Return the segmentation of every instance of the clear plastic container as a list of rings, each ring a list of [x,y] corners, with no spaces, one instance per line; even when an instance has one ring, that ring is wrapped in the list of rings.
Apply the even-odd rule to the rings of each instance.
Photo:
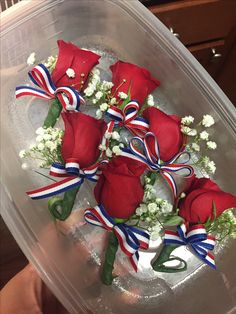
[[[56,40],[60,38],[73,42],[79,46],[102,50],[104,54],[132,62],[149,69],[162,83],[156,94],[168,112],[184,115],[189,114],[199,118],[205,113],[211,113],[216,121],[215,131],[219,148],[213,157],[218,167],[215,179],[222,188],[230,192],[235,192],[236,125],[236,113],[231,103],[208,74],[187,50],[145,7],[135,0],[80,0],[36,1],[23,1],[6,11],[2,17],[1,50],[1,132],[2,216],[26,256],[35,265],[44,281],[71,313],[154,313],[212,313],[216,314],[234,313],[236,300],[236,265],[235,242],[229,242],[222,249],[223,254],[218,254],[217,259],[218,270],[214,271],[202,265],[195,259],[187,273],[168,275],[156,274],[152,276],[144,271],[137,276],[126,267],[121,253],[116,266],[122,274],[111,287],[102,285],[99,276],[100,257],[107,234],[91,226],[83,226],[73,239],[62,235],[56,227],[47,209],[46,201],[32,201],[26,196],[25,191],[46,183],[32,172],[26,172],[21,169],[21,161],[17,153],[33,139],[35,129],[40,126],[47,109],[47,103],[27,98],[20,102],[16,102],[14,96],[15,86],[26,82],[27,71],[26,60],[30,52],[35,52],[39,61],[57,51]],[[84,185],[80,192],[77,207],[84,207],[87,199],[91,201],[91,185]],[[109,62],[100,65],[106,73]]]

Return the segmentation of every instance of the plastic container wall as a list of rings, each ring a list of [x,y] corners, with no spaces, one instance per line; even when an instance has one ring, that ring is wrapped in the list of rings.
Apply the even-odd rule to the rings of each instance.
[[[100,0],[84,0],[76,1],[24,1],[18,4],[2,17],[1,58],[2,93],[1,98],[1,134],[2,138],[1,161],[3,185],[2,215],[18,243],[26,255],[36,266],[45,281],[71,313],[81,313],[89,311],[96,313],[173,313],[225,313],[233,308],[235,302],[235,287],[236,283],[234,267],[236,259],[233,249],[234,242],[229,244],[223,257],[219,257],[218,266],[220,271],[214,272],[204,267],[195,271],[185,279],[177,280],[178,284],[172,286],[162,278],[151,280],[134,279],[135,285],[131,283],[133,277],[129,277],[117,286],[107,287],[100,284],[96,266],[89,262],[92,250],[88,249],[85,238],[81,237],[75,246],[72,241],[58,232],[47,210],[46,201],[32,201],[27,198],[25,191],[38,186],[40,182],[35,176],[22,170],[18,152],[25,143],[29,143],[34,137],[34,131],[41,123],[33,117],[42,115],[47,111],[47,105],[26,99],[19,107],[14,98],[14,87],[25,82],[27,73],[26,60],[30,52],[36,52],[38,60],[42,60],[57,51],[56,40],[61,38],[75,43],[82,47],[96,47],[113,54],[117,57],[144,67],[151,71],[162,83],[158,91],[160,102],[166,104],[167,111],[183,115],[192,114],[198,119],[205,113],[212,113],[217,123],[215,129],[219,149],[214,159],[218,167],[215,179],[222,188],[230,192],[235,192],[236,169],[234,165],[236,156],[236,147],[235,130],[236,114],[231,103],[206,72],[182,45],[151,13],[135,0],[120,1]],[[88,187],[84,186],[80,194],[81,199],[86,198]],[[101,242],[106,238],[105,234],[99,233]],[[234,289],[228,290],[225,279]],[[88,233],[93,229],[88,226]]]

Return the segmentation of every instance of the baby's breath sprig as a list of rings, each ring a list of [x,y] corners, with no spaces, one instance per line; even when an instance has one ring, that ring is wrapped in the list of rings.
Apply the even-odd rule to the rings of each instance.
[[[195,127],[190,127],[194,122],[194,117],[190,116],[186,116],[181,119],[181,132],[188,136],[188,142],[186,145],[186,151],[193,153],[197,156],[197,160],[193,166],[200,168],[203,172],[207,174],[207,175],[214,174],[216,170],[216,166],[214,161],[210,160],[210,158],[206,155],[200,157],[200,152],[203,148],[206,150],[214,150],[217,148],[217,144],[214,141],[210,140],[210,135],[206,128],[209,128],[214,125],[215,122],[213,117],[209,114],[205,114],[202,119]]]
[[[50,167],[53,162],[63,162],[61,154],[61,147],[62,139],[64,131],[60,129],[51,127],[47,128],[48,129],[41,127],[36,130],[36,143],[30,145],[29,150],[21,150],[19,153],[19,157],[25,159],[31,159],[36,160],[40,162],[39,167],[42,168],[46,168]],[[26,168],[26,164],[23,162],[23,168]]]
[[[89,82],[87,87],[84,91],[85,97],[89,100],[90,100],[92,104],[98,107],[97,111],[96,112],[96,116],[98,119],[102,118],[103,114],[107,111],[111,104],[112,105],[117,104],[117,102],[116,98],[112,97],[111,88],[112,90],[113,84],[114,83],[105,80],[101,81],[99,69],[95,68],[90,72]]]
[[[154,100],[154,98],[152,94],[149,94],[145,100],[145,101],[140,110],[138,114],[140,116],[142,116],[143,111],[149,107],[152,107],[159,108],[159,104],[158,101]]]
[[[153,185],[155,182],[155,178],[148,173],[144,177],[144,194],[143,201],[136,210],[135,214],[131,218],[131,223],[133,223],[138,227],[148,230],[150,232],[152,240],[155,240],[163,236],[163,230],[164,226],[178,225],[183,219],[176,214],[173,210],[173,205],[166,200],[159,198]]]
[[[233,209],[229,209],[225,211],[220,215],[220,216],[216,218],[211,222],[206,222],[205,227],[208,233],[214,234],[216,236],[216,240],[220,242],[228,238],[236,238],[236,217],[234,214]]]
[[[43,64],[48,68],[48,69],[51,74],[52,72],[55,68],[58,56],[56,55],[52,56],[54,55],[50,56],[49,56],[46,62],[45,60]]]
[[[124,148],[125,144],[122,142],[120,134],[120,129],[118,126],[115,131],[111,132],[106,132],[105,135],[104,135],[107,140],[109,140],[109,145],[107,148],[106,145],[101,144],[100,143],[99,148],[101,151],[105,151],[105,154],[108,159],[112,158],[114,156],[118,156],[122,153],[121,149]]]
[[[56,55],[47,57],[47,60],[42,61],[41,63],[44,64],[44,67],[45,65],[51,74],[52,72],[55,68],[58,56]],[[27,61],[27,65],[29,66],[36,65],[38,62],[36,58],[36,54],[37,53],[33,52],[28,56]]]

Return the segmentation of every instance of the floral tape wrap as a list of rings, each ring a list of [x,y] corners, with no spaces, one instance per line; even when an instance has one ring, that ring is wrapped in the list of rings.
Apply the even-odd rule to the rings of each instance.
[[[109,216],[102,205],[97,206],[86,210],[84,215],[86,222],[103,228],[109,231],[113,230],[119,242],[121,249],[130,259],[130,261],[135,271],[137,272],[139,256],[138,250],[141,248],[147,250],[149,245],[149,234],[134,227],[128,225],[124,223],[116,223],[114,219]]]

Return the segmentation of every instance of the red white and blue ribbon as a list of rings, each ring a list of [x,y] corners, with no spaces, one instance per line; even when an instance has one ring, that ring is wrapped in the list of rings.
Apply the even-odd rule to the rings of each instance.
[[[24,96],[33,96],[44,99],[48,100],[56,98],[59,100],[65,110],[69,110],[78,111],[81,104],[85,104],[85,101],[78,91],[73,88],[68,86],[62,87],[56,87],[53,82],[50,74],[47,68],[43,64],[39,64],[32,69],[28,74],[31,81],[36,85],[42,89],[38,89],[28,86],[20,86],[16,87],[16,91],[15,94],[17,98]]]
[[[73,159],[68,159],[65,165],[58,163],[53,163],[50,170],[50,175],[57,177],[67,177],[60,181],[32,191],[28,191],[27,194],[29,197],[35,200],[38,199],[42,199],[50,197],[67,191],[75,187],[77,187],[83,184],[84,180],[87,179],[93,182],[97,182],[99,177],[98,172],[98,163],[97,163],[90,167],[86,168],[82,170],[77,162]]]
[[[170,230],[165,230],[164,243],[169,244],[186,245],[190,247],[193,253],[200,259],[208,265],[214,269],[216,268],[214,259],[214,255],[209,252],[213,250],[215,245],[215,237],[208,235],[203,225],[200,224],[192,226],[188,230],[185,222],[183,224],[177,227],[177,232]]]
[[[141,117],[137,117],[139,109],[139,105],[137,101],[136,100],[132,100],[122,109],[121,109],[115,106],[111,106],[107,111],[106,114],[113,122],[114,120],[114,126],[123,126],[126,128],[133,134],[140,137],[143,137],[146,132],[148,131],[149,127],[149,125],[145,119]]]
[[[149,234],[146,232],[138,229],[132,226],[130,226],[124,223],[116,223],[114,219],[108,214],[102,205],[99,205],[95,207],[85,210],[84,217],[87,223],[97,226],[101,227],[109,231],[113,231],[117,238],[122,251],[128,256],[133,267],[137,273],[139,256],[138,250],[140,249],[148,249],[149,245]]]
[[[137,137],[133,137],[130,141],[129,148],[123,148],[121,155],[132,159],[137,160],[146,164],[150,171],[159,172],[164,177],[171,188],[175,199],[178,194],[177,190],[177,186],[174,178],[172,174],[181,174],[184,178],[188,178],[193,175],[194,169],[190,166],[185,164],[190,160],[190,154],[187,152],[180,152],[170,160],[166,162],[162,162],[160,158],[160,154],[159,147],[156,136],[151,132],[147,132],[143,139]],[[184,162],[179,163],[178,160],[179,158],[187,155],[187,160],[183,163]],[[148,139],[151,139],[153,144],[152,147],[152,151],[148,143]],[[187,174],[183,174],[182,171],[187,171]],[[142,151],[139,151],[138,144]]]

